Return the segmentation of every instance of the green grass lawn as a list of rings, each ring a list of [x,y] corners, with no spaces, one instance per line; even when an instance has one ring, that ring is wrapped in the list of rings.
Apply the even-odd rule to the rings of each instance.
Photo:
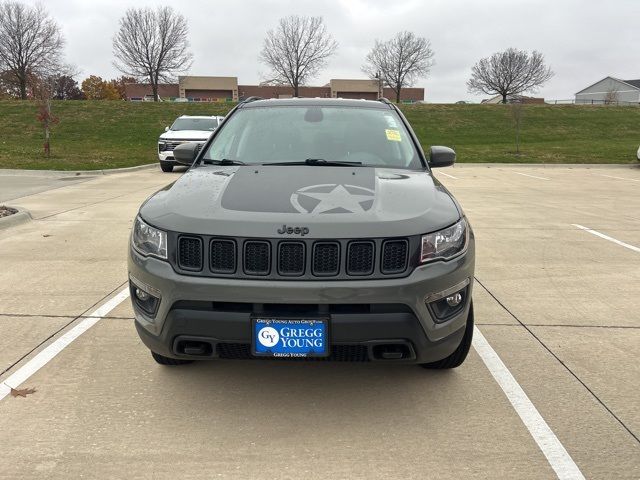
[[[634,107],[529,105],[522,108],[521,155],[515,155],[515,133],[510,105],[418,105],[402,107],[426,150],[429,145],[447,145],[456,148],[459,162],[588,163],[633,163],[640,140],[640,108]],[[224,115],[232,104],[126,102],[118,101],[54,101],[52,111],[60,120],[52,129],[51,158],[43,157],[43,133],[36,118],[37,106],[33,101],[0,101],[0,168],[58,169],[63,170],[114,168],[157,162],[155,151],[158,135],[180,114]]]

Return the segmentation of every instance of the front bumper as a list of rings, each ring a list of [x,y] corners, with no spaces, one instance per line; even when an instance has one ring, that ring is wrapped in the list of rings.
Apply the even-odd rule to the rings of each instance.
[[[163,163],[179,165],[176,161],[173,154],[173,150],[165,150],[161,151],[158,144],[157,150],[158,156],[158,160]],[[173,142],[170,140],[168,140],[169,143],[174,143],[174,146],[181,143],[197,143],[201,145],[201,149],[206,142],[206,141],[197,140],[187,141],[177,141]]]
[[[177,163],[173,155],[173,151],[158,151],[158,160],[161,162],[165,163],[170,163],[174,164]]]
[[[214,347],[205,356],[214,357],[229,357],[225,353],[227,348],[246,349],[251,341],[250,317],[267,310],[271,316],[307,316],[317,313],[330,316],[331,342],[337,352],[341,347],[362,346],[367,360],[375,359],[376,345],[407,344],[408,353],[400,361],[422,363],[437,361],[451,354],[462,340],[470,306],[474,271],[474,244],[472,238],[466,253],[448,262],[434,262],[417,268],[405,278],[375,280],[313,281],[254,280],[198,277],[177,274],[168,262],[142,256],[130,247],[128,267],[132,281],[154,288],[161,297],[155,315],[148,315],[133,302],[136,327],[141,338],[147,347],[162,355],[175,358],[188,358],[180,349],[179,341],[202,338]],[[436,322],[424,299],[464,282],[469,282],[463,310],[442,323]]]

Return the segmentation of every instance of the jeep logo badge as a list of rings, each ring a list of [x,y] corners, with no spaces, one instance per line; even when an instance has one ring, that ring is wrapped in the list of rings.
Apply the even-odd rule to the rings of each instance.
[[[277,231],[278,234],[297,234],[303,236],[307,235],[309,232],[309,228],[305,227],[294,227],[288,226],[284,223]]]

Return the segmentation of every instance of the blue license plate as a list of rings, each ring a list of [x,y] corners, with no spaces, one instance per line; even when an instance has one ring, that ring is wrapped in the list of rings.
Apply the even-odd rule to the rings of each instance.
[[[271,318],[254,318],[252,324],[252,354],[256,356],[288,358],[321,357],[329,355],[328,323],[327,319],[293,319]]]

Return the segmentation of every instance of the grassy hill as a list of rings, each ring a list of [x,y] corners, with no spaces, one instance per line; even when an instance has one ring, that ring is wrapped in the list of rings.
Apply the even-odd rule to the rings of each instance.
[[[446,145],[455,147],[460,162],[591,163],[633,163],[640,140],[640,107],[556,106],[537,105],[522,106],[521,155],[515,155],[515,133],[510,106],[498,105],[417,105],[402,107],[425,149],[430,145]],[[36,118],[38,106],[32,102],[0,100],[0,168],[60,169],[65,170],[115,168],[154,162],[157,137],[174,118],[182,114],[200,114],[223,115],[233,106],[228,104],[168,103],[138,103],[115,101],[53,101],[52,109],[60,122],[53,127],[51,146],[53,154],[49,160],[42,156],[42,130]]]

